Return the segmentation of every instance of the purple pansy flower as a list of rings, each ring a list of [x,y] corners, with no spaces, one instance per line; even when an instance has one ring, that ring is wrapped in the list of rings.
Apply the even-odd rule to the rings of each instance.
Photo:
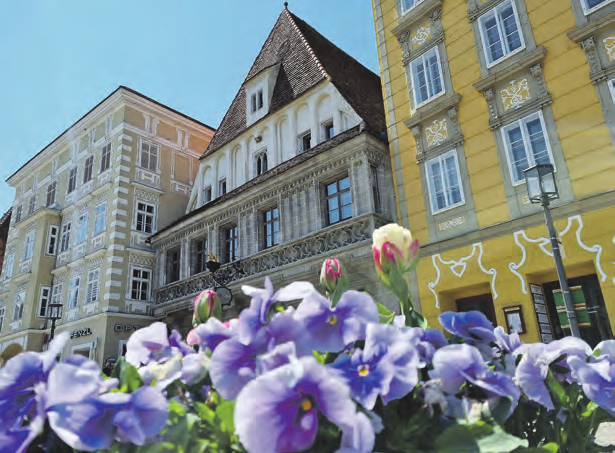
[[[494,328],[492,324],[483,313],[476,311],[471,311],[462,313],[450,312],[441,313],[438,318],[443,328],[453,334],[458,336],[471,343],[478,342],[490,343],[495,341]]]
[[[582,387],[585,394],[591,400],[611,415],[615,417],[615,365],[607,360],[592,363],[588,363],[578,357],[574,356],[568,359],[568,363],[572,371],[572,375],[575,379]]]
[[[544,381],[547,376],[549,369],[549,365],[560,356],[559,351],[555,350],[549,351],[546,344],[539,343],[534,344],[525,344],[521,349],[523,353],[523,357],[517,366],[515,373],[516,380],[527,397],[551,410],[555,408],[554,407],[549,391]]]
[[[193,345],[198,344],[203,351],[208,349],[213,352],[222,342],[234,336],[233,331],[219,320],[213,317],[208,319],[206,323],[199,325],[188,333],[187,339],[188,345]]]
[[[302,299],[315,290],[312,284],[307,282],[294,282],[274,293],[273,285],[269,277],[265,277],[265,289],[256,288],[246,285],[242,286],[242,291],[247,295],[252,297],[251,303],[249,308],[243,310],[239,317],[239,323],[237,328],[239,338],[242,343],[247,344],[253,341],[259,330],[262,326],[269,323],[269,310],[272,304],[276,302],[286,302]]]
[[[502,326],[497,326],[494,330],[495,341],[499,348],[509,354],[514,354],[524,343],[519,339],[519,334],[515,332],[511,334],[506,334]]]
[[[196,353],[194,349],[193,349],[184,342],[183,341],[179,332],[174,329],[169,337],[169,343],[171,348],[175,348],[180,351],[183,356],[185,356]]]
[[[369,295],[356,291],[347,291],[343,293],[335,307],[331,307],[331,301],[314,291],[302,300],[296,311],[295,318],[304,323],[312,348],[320,352],[338,352],[354,342],[365,338],[365,331],[367,323],[379,323],[379,316],[377,306]]]
[[[313,357],[304,357],[262,375],[247,384],[237,398],[234,415],[236,431],[245,448],[252,453],[270,453],[300,451],[307,449],[313,444],[318,428],[317,413],[321,413],[343,430],[351,429],[356,422],[356,408],[350,397],[350,389],[333,371],[317,363]]]
[[[131,335],[127,343],[127,351],[125,356],[128,363],[138,367],[142,364],[147,364],[151,361],[156,361],[169,355],[170,351],[170,344],[166,324],[159,322],[155,322],[149,326],[139,329]]]
[[[615,363],[615,340],[605,340],[600,343],[595,347],[591,356],[591,361],[601,361],[606,360],[611,363]]]
[[[356,418],[354,425],[349,429],[343,431],[340,449],[337,453],[343,452],[366,453],[372,453],[375,442],[375,434],[381,430],[375,430],[375,425],[381,424],[381,420],[377,415],[373,414],[369,416],[362,412],[358,412]],[[370,418],[372,416],[377,418],[377,420]]]

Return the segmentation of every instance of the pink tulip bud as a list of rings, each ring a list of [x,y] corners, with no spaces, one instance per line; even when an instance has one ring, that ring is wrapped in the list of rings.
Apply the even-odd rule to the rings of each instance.
[[[320,282],[327,292],[333,293],[338,285],[343,284],[341,285],[347,286],[348,280],[339,260],[334,258],[325,260],[321,269]]]
[[[198,324],[206,322],[213,314],[216,307],[219,303],[219,299],[215,291],[208,289],[199,294],[195,299],[194,310],[194,321]]]
[[[397,266],[402,273],[409,272],[415,268],[418,262],[419,254],[419,244],[417,240],[412,238],[410,232],[406,229],[396,224],[390,224],[374,231],[373,236],[373,253],[377,272],[381,276],[385,276],[389,273],[390,266]]]

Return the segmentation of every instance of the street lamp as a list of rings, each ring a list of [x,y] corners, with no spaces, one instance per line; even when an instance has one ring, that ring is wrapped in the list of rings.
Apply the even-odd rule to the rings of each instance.
[[[58,303],[52,303],[48,305],[48,314],[47,318],[51,320],[52,324],[51,328],[50,339],[49,341],[53,340],[54,336],[56,321],[60,320],[62,316],[62,304]]]
[[[571,331],[572,336],[577,337],[581,337],[579,328],[573,303],[570,296],[569,288],[560,252],[559,245],[549,207],[550,200],[559,198],[555,177],[553,164],[538,164],[524,170],[526,185],[530,202],[542,205],[545,219],[548,230],[558,277],[563,296]]]
[[[233,293],[227,285],[244,274],[243,265],[238,261],[233,261],[223,269],[221,269],[222,264],[220,263],[214,255],[210,255],[210,259],[205,264],[215,284],[213,289],[220,299],[222,306],[231,304],[233,300]]]

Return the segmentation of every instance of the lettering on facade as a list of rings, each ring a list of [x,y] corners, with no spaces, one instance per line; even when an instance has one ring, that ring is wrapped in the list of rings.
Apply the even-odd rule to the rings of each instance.
[[[438,229],[441,231],[446,230],[463,224],[467,221],[466,220],[465,216],[461,216],[454,218],[438,224]]]
[[[136,325],[124,324],[115,324],[114,327],[114,331],[119,333],[120,332],[127,332],[140,329],[141,328],[145,326]]]
[[[92,334],[91,327],[87,327],[85,328],[74,331],[73,330],[70,334],[70,339],[78,338],[83,336],[87,336]]]

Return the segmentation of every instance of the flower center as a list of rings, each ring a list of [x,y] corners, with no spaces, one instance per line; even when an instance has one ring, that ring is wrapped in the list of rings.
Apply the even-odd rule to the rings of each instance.
[[[335,325],[337,322],[337,316],[333,314],[332,314],[328,316],[327,321],[330,325]]]
[[[360,365],[358,368],[358,374],[363,377],[368,375],[369,373],[369,366],[367,365]]]
[[[312,403],[309,398],[305,397],[301,400],[301,409],[305,412],[307,412],[311,410],[312,408]]]

